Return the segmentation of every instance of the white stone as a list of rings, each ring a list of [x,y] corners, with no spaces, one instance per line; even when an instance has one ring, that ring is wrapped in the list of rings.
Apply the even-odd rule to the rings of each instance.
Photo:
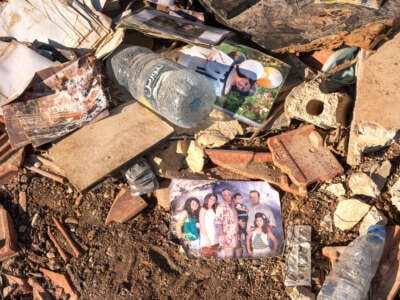
[[[190,169],[194,172],[201,172],[204,166],[205,160],[205,154],[202,148],[197,145],[196,141],[191,141],[190,146],[189,144],[188,154],[186,158],[186,161]]]
[[[348,182],[352,195],[363,195],[375,198],[376,197],[380,194],[378,187],[374,181],[367,174],[363,173],[355,173],[351,174]]]
[[[389,191],[391,195],[391,200],[392,204],[396,207],[399,212],[400,210],[400,179],[398,179],[390,189]]]
[[[342,230],[348,230],[354,227],[358,223],[360,222],[362,218],[366,215],[371,206],[359,200],[355,199],[348,199],[346,200],[340,201],[334,213],[334,226]]]
[[[387,220],[386,216],[375,207],[371,207],[371,208],[363,219],[361,223],[359,228],[359,232],[360,236],[368,234],[367,233],[368,229],[371,225],[375,225],[379,223],[381,225],[385,225],[387,224]]]
[[[377,186],[379,190],[382,190],[385,185],[387,180],[390,175],[392,165],[391,164],[389,160],[386,160],[382,162],[372,174],[371,177],[373,179]]]
[[[331,193],[337,197],[340,197],[345,195],[346,193],[346,191],[342,183],[338,183],[336,184],[331,184],[326,187],[325,190]]]
[[[243,134],[243,128],[237,120],[230,121],[218,121],[216,122],[208,128],[199,132],[195,136],[198,145],[203,148],[216,148],[220,147],[225,144],[234,139],[237,134]]]

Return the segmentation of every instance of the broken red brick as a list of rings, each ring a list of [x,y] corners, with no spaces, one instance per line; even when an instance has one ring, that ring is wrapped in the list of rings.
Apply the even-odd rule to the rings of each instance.
[[[14,284],[18,285],[18,290],[25,294],[31,293],[32,292],[32,288],[31,287],[26,279],[15,276],[2,272],[2,274],[7,280],[9,284],[10,285]]]
[[[0,240],[4,241],[4,244],[0,250],[0,262],[16,256],[18,255],[17,236],[14,226],[13,222],[10,215],[4,207],[0,206]]]
[[[322,250],[322,254],[330,260],[332,268],[333,268],[338,261],[339,258],[346,248],[346,246],[338,246],[336,247],[324,247]]]
[[[106,225],[113,221],[119,223],[123,223],[139,213],[145,208],[147,207],[147,203],[139,196],[135,196],[131,194],[130,190],[123,188],[117,195],[110,209],[105,222]]]
[[[79,299],[77,294],[72,287],[66,275],[54,272],[51,271],[44,268],[39,268],[40,272],[42,272],[44,276],[45,276],[50,279],[55,287],[60,287],[65,291],[63,292],[67,294],[70,296],[69,300],[75,300]]]
[[[270,163],[271,159],[271,154],[266,152],[264,153],[257,153],[250,151],[231,150],[211,149],[206,149],[205,152],[209,157],[213,163],[230,171],[252,179],[261,179],[279,187],[283,190],[300,196],[306,196],[307,192],[306,188],[302,186],[297,186],[290,182],[289,178],[278,169],[276,168]]]
[[[55,223],[56,228],[58,229],[63,236],[67,244],[70,248],[72,251],[73,255],[75,258],[79,258],[82,254],[78,247],[77,247],[75,243],[67,232],[63,225],[58,221],[58,219],[53,216],[52,218],[54,223]]]
[[[371,283],[372,295],[372,299],[383,300],[383,299],[392,300],[395,298],[400,287],[400,258],[399,254],[400,248],[400,226],[386,226],[386,236],[385,245],[381,261],[375,276]]]
[[[297,129],[269,138],[267,142],[273,158],[273,163],[289,176],[292,182],[299,186],[306,186],[317,181],[326,181],[333,178],[338,175],[342,174],[344,170],[333,154],[327,148],[323,146],[323,141],[321,137],[312,125],[307,125]]]

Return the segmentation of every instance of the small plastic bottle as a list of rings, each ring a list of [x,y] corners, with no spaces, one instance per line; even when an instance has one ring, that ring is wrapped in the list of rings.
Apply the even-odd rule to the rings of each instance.
[[[144,158],[138,158],[134,163],[134,164],[127,169],[124,174],[127,181],[130,187],[131,193],[133,195],[141,195],[146,194],[153,191],[159,187],[159,184],[155,175],[152,171],[151,168]]]
[[[120,86],[129,91],[134,98],[155,111],[176,125],[185,128],[190,128],[198,125],[207,118],[213,108],[214,103],[216,99],[215,92],[212,85],[206,77],[182,66],[146,48],[137,46],[128,46],[124,45],[109,58],[107,62],[107,74]]]
[[[339,300],[343,299],[350,300],[364,300],[368,293],[371,282],[377,270],[384,247],[386,234],[384,226],[380,225],[374,225],[369,227],[367,235],[361,236],[350,243],[340,257],[338,262],[327,277],[317,297],[318,300],[334,299]]]

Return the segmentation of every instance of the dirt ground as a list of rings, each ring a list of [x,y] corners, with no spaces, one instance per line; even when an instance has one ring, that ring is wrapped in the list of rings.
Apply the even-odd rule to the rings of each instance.
[[[123,224],[104,225],[105,218],[115,196],[125,184],[121,181],[105,182],[84,196],[81,205],[77,208],[73,207],[74,199],[78,194],[68,185],[59,184],[38,175],[29,172],[20,175],[18,184],[0,186],[0,202],[10,213],[15,221],[21,253],[18,257],[6,261],[1,264],[1,272],[23,277],[35,277],[53,296],[55,292],[52,284],[39,273],[39,266],[69,275],[74,286],[80,294],[80,299],[179,299],[199,298],[214,299],[288,299],[284,285],[285,257],[262,259],[203,260],[188,260],[176,244],[170,241],[169,230],[170,214],[157,204],[155,198],[145,198],[150,206],[136,217]],[[281,202],[284,227],[291,224],[307,224],[312,226],[312,291],[317,292],[323,282],[324,276],[330,269],[329,262],[321,256],[321,247],[329,245],[345,245],[358,236],[357,226],[351,231],[343,232],[331,226],[322,226],[321,222],[327,214],[332,215],[337,203],[336,197],[328,193],[318,191],[320,184],[315,185],[307,198],[302,199],[287,193],[281,193]],[[79,259],[73,258],[67,264],[63,262],[47,235],[47,227],[55,228],[51,216],[60,218],[84,253]],[[400,213],[391,206],[385,191],[374,204],[385,213],[391,223],[399,223]],[[378,156],[390,158],[394,169],[398,173],[400,146],[394,143],[387,151],[382,151]],[[23,212],[18,203],[18,191],[27,191],[27,213]],[[17,294],[12,294],[8,299],[30,299],[28,295]],[[208,172],[218,177],[219,170],[214,168]],[[224,172],[226,178],[233,178],[228,173]]]

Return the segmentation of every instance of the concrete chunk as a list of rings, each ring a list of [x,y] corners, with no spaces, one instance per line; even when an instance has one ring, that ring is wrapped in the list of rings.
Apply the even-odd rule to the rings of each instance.
[[[293,89],[286,99],[285,104],[285,113],[287,117],[306,121],[324,129],[338,127],[338,125],[346,123],[347,112],[350,106],[352,99],[346,94],[337,92],[326,94],[320,90],[318,81],[310,81],[298,86]]]
[[[400,127],[400,119],[398,116],[400,109],[400,84],[398,78],[400,71],[400,34],[397,34],[393,39],[385,43],[376,53],[365,59],[361,59],[358,70],[357,78],[357,93],[352,122],[348,150],[347,163],[351,165],[356,165],[361,162],[363,152],[374,151],[390,144],[396,140]]]

